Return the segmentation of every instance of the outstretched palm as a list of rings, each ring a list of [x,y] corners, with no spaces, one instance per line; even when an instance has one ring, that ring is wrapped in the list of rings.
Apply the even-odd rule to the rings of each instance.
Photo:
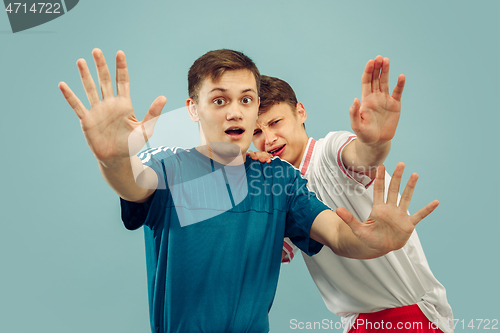
[[[387,200],[384,200],[385,184],[384,186],[385,170],[382,164],[378,167],[374,187],[372,212],[368,218],[364,223],[359,222],[351,213],[344,208],[338,208],[337,213],[351,228],[353,232],[356,236],[364,245],[373,250],[378,251],[382,254],[399,249],[404,246],[410,237],[414,229],[416,224],[428,215],[438,206],[439,202],[436,199],[418,211],[413,215],[408,215],[408,209],[418,177],[415,173],[411,175],[398,204],[398,195],[400,183],[404,168],[404,163],[398,163],[395,170],[388,189]]]
[[[135,117],[130,97],[128,70],[124,53],[120,51],[116,55],[117,73],[116,77],[117,85],[117,96],[114,96],[110,74],[102,52],[95,48],[92,53],[97,67],[98,76],[103,99],[100,99],[96,86],[84,59],[77,60],[77,64],[85,91],[92,108],[88,111],[82,103],[64,82],[59,83],[59,87],[68,102],[80,119],[83,133],[90,148],[98,160],[104,162],[127,157],[137,153],[145,142],[142,129],[139,129],[141,134],[135,146],[129,140],[132,132],[139,127],[144,127],[146,137],[151,137],[154,124],[154,121],[146,123],[159,115],[166,101],[166,97],[160,96],[154,101],[144,119],[140,123]]]
[[[389,59],[378,55],[375,60],[371,60],[366,64],[364,72],[362,76],[362,93],[361,102],[356,98],[350,109],[351,122],[351,126],[360,141],[370,144],[387,142],[394,137],[400,115],[401,103],[401,96],[404,88],[405,78],[402,74],[398,77],[398,82],[391,95],[389,95]]]

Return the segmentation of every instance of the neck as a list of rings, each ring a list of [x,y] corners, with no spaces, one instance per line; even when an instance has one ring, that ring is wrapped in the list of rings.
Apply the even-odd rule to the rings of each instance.
[[[298,159],[293,163],[293,166],[297,168],[299,168],[299,167],[306,152],[307,144],[309,140],[309,137],[304,132],[304,137],[301,142],[301,152]]]
[[[246,160],[246,154],[243,154],[238,148],[238,152],[234,152],[230,151],[227,155],[223,153],[219,152],[209,145],[201,145],[195,148],[195,149],[202,154],[219,163],[225,165],[231,166],[235,166],[243,164]]]

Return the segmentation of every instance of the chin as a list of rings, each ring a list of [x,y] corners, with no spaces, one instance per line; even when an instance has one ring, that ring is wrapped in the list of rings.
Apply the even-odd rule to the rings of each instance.
[[[228,157],[230,158],[234,158],[239,155],[241,154],[241,150],[240,146],[232,142],[212,142],[211,144],[211,148],[214,153],[220,156]]]

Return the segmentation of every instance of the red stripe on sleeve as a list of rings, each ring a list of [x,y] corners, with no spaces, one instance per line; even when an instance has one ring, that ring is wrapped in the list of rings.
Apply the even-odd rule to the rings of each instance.
[[[294,256],[293,250],[291,246],[287,243],[284,240],[283,245],[283,246],[286,252],[289,254],[290,260],[292,260]]]

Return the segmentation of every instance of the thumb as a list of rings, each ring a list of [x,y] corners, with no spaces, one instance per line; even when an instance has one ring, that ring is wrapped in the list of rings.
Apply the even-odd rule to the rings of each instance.
[[[355,98],[352,105],[351,106],[349,110],[351,116],[359,116],[360,102],[358,98]]]
[[[144,134],[146,142],[152,137],[155,125],[167,100],[164,96],[159,96],[151,105],[147,113],[143,119],[141,123],[143,127]]]
[[[353,103],[349,109],[349,112],[351,120],[351,125],[354,126],[354,125],[359,123],[360,115],[359,110],[360,112],[360,102],[358,98],[355,98],[353,102]]]
[[[357,232],[358,229],[362,227],[362,223],[357,220],[348,210],[343,207],[340,207],[336,209],[336,213],[351,229],[356,236]]]
[[[149,109],[142,122],[144,123],[152,119],[152,118],[159,117],[163,108],[167,101],[166,97],[162,96],[159,96],[151,105]]]
[[[419,222],[430,214],[436,209],[439,204],[439,200],[435,200],[430,203],[418,211],[413,215],[410,217],[413,224],[414,225],[418,224]]]

